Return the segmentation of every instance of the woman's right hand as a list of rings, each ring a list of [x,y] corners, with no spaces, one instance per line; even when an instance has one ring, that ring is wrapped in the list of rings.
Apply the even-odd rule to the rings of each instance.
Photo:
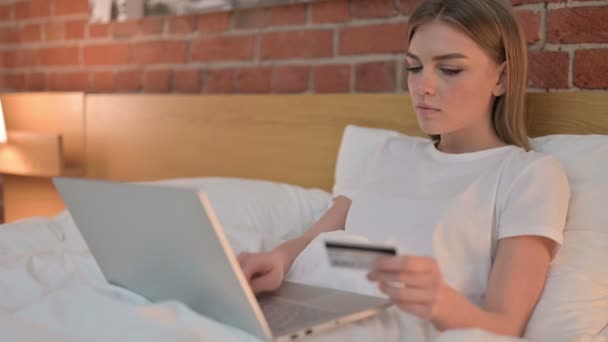
[[[252,253],[242,252],[237,258],[242,270],[254,293],[268,292],[278,289],[282,283],[285,275],[285,269],[286,261],[284,255],[276,249],[268,252]]]

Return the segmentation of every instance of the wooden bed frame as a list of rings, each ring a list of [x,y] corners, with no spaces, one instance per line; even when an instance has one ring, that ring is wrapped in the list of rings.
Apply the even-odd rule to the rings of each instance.
[[[1,95],[8,129],[60,132],[64,137],[67,166],[81,171],[83,177],[128,181],[189,177],[220,176],[270,180],[330,190],[333,184],[335,163],[343,129],[348,124],[393,129],[412,135],[421,135],[408,94],[280,95],[235,95],[219,96],[197,95],[87,95],[79,93],[24,93]],[[533,93],[528,95],[527,108],[530,120],[531,137],[550,134],[608,134],[608,93],[568,93]],[[51,216],[63,209],[63,204],[48,178],[4,175],[5,222],[37,215]]]

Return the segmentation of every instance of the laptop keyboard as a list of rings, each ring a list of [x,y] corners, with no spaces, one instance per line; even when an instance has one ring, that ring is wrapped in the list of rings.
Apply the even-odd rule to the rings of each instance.
[[[286,333],[295,328],[302,327],[322,322],[327,321],[337,315],[334,313],[311,307],[278,299],[274,297],[259,299],[260,306],[274,334],[279,335]]]

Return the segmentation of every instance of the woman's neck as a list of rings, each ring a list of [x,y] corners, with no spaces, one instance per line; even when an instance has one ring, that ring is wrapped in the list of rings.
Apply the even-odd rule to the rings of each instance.
[[[492,126],[482,129],[464,129],[454,132],[442,134],[437,149],[445,153],[467,153],[480,151],[498,147],[506,146],[507,144],[498,138]]]

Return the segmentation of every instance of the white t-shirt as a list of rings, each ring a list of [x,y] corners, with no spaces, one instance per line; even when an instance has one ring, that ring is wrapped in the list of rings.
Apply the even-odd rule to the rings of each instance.
[[[350,180],[333,192],[335,196],[343,195],[353,200],[346,219],[346,232],[364,236],[371,241],[392,243],[398,246],[399,253],[432,256],[436,259],[447,283],[477,305],[482,304],[498,240],[503,238],[524,235],[545,236],[561,245],[570,193],[568,182],[560,163],[553,157],[514,146],[506,146],[472,153],[450,154],[438,151],[431,140],[404,136],[388,137],[376,151],[373,156],[359,172],[354,172]]]

